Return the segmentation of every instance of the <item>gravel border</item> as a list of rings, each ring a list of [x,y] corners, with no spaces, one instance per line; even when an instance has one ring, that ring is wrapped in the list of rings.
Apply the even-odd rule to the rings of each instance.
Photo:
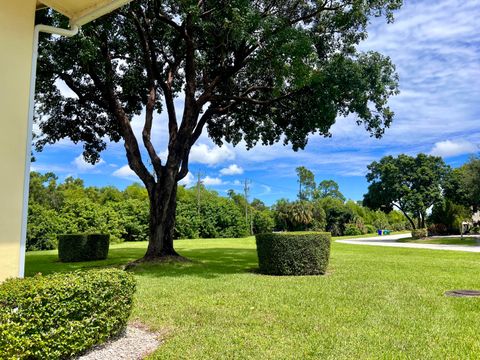
[[[94,347],[85,354],[75,358],[77,360],[140,360],[155,351],[158,347],[162,343],[157,334],[152,333],[137,325],[128,325],[125,331],[118,337],[107,342],[107,343]]]

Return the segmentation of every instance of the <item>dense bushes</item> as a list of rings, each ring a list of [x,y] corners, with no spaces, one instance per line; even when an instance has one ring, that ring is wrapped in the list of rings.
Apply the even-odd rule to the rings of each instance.
[[[8,280],[0,286],[0,359],[57,359],[70,357],[83,352],[94,345],[105,342],[108,338],[119,334],[125,327],[131,311],[135,286],[133,276],[123,271],[110,269],[103,269],[45,276],[38,275],[32,278]]]
[[[306,232],[304,233],[269,233],[256,235],[257,251],[260,271],[265,274],[278,275],[310,275],[325,274],[328,265],[330,252],[331,235],[328,233]]]
[[[428,236],[428,232],[427,229],[421,228],[423,229],[416,229],[412,230],[412,239],[420,239],[425,238]]]
[[[102,260],[107,259],[109,247],[109,240],[110,236],[105,234],[66,234],[58,236],[58,251],[59,259],[63,262],[89,261],[98,260]]]
[[[126,241],[141,241],[148,240],[149,230],[149,202],[146,189],[138,184],[134,184],[121,191],[113,187],[85,187],[81,179],[67,178],[64,183],[57,184],[55,174],[31,173],[27,241],[27,250],[43,250],[52,249],[58,246],[57,234],[98,233],[109,233],[111,243]],[[189,189],[179,186],[177,193],[177,204],[175,234],[175,238],[222,237],[241,237],[249,234],[249,228],[245,219],[244,203],[240,204],[234,199],[220,196],[217,192],[209,190],[204,187]],[[249,213],[261,214],[253,217],[254,228],[260,231],[270,231],[273,218],[268,209],[257,211],[250,206]]]

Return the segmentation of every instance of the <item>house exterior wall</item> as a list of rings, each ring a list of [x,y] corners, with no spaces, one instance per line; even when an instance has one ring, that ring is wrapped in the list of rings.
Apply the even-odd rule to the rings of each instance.
[[[28,123],[29,92],[36,0],[30,0],[13,1],[7,0],[0,0],[0,154],[1,160],[0,191],[0,282],[9,277],[15,277],[21,275],[20,261],[21,257],[21,239],[24,179],[26,159],[26,150],[28,131],[27,127]]]

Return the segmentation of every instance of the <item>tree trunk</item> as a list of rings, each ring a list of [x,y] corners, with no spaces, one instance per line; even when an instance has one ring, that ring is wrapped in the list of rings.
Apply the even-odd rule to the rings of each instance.
[[[177,184],[174,177],[170,176],[166,181],[162,181],[155,185],[153,189],[149,190],[150,210],[149,233],[149,242],[146,254],[143,259],[148,261],[168,257],[181,257],[175,250],[173,242],[176,211],[176,202]]]

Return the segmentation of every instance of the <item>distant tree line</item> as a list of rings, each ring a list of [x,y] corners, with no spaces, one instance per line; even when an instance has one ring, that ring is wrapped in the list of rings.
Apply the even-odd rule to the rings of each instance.
[[[62,183],[58,183],[58,177],[52,173],[41,174],[37,172],[32,172],[30,181],[29,208],[27,231],[27,250],[35,250],[52,249],[56,247],[56,236],[60,234],[98,232],[110,234],[112,242],[148,240],[149,214],[149,203],[147,191],[142,185],[136,183],[129,186],[122,191],[112,186],[100,187],[86,187],[81,179],[69,177]],[[259,199],[254,199],[248,206],[248,220],[244,215],[245,201],[242,196],[231,191],[229,197],[222,197],[217,192],[201,187],[188,189],[180,186],[177,193],[177,220],[174,233],[176,238],[196,238],[241,237],[249,235],[252,229],[255,233],[272,231],[274,225],[272,212]]]
[[[191,188],[179,187],[177,193],[176,223],[174,233],[176,239],[195,238],[239,237],[273,231],[329,231],[335,236],[375,233],[377,229],[402,230],[429,227],[429,234],[459,233],[462,221],[472,221],[472,215],[480,209],[480,159],[475,157],[459,168],[453,169],[446,165],[441,158],[422,154],[415,157],[400,155],[396,157],[388,156],[369,165],[367,177],[370,185],[363,201],[346,200],[335,180],[323,180],[317,184],[313,172],[304,167],[297,167],[299,189],[297,200],[279,199],[270,208],[257,198],[247,204],[244,196],[230,189],[225,197],[201,185]],[[148,240],[149,216],[149,201],[146,189],[141,184],[132,184],[122,191],[112,186],[100,187],[85,187],[83,180],[68,177],[63,183],[59,183],[56,174],[31,172],[27,234],[27,250],[55,249],[57,234],[97,232],[110,234],[112,242]]]

